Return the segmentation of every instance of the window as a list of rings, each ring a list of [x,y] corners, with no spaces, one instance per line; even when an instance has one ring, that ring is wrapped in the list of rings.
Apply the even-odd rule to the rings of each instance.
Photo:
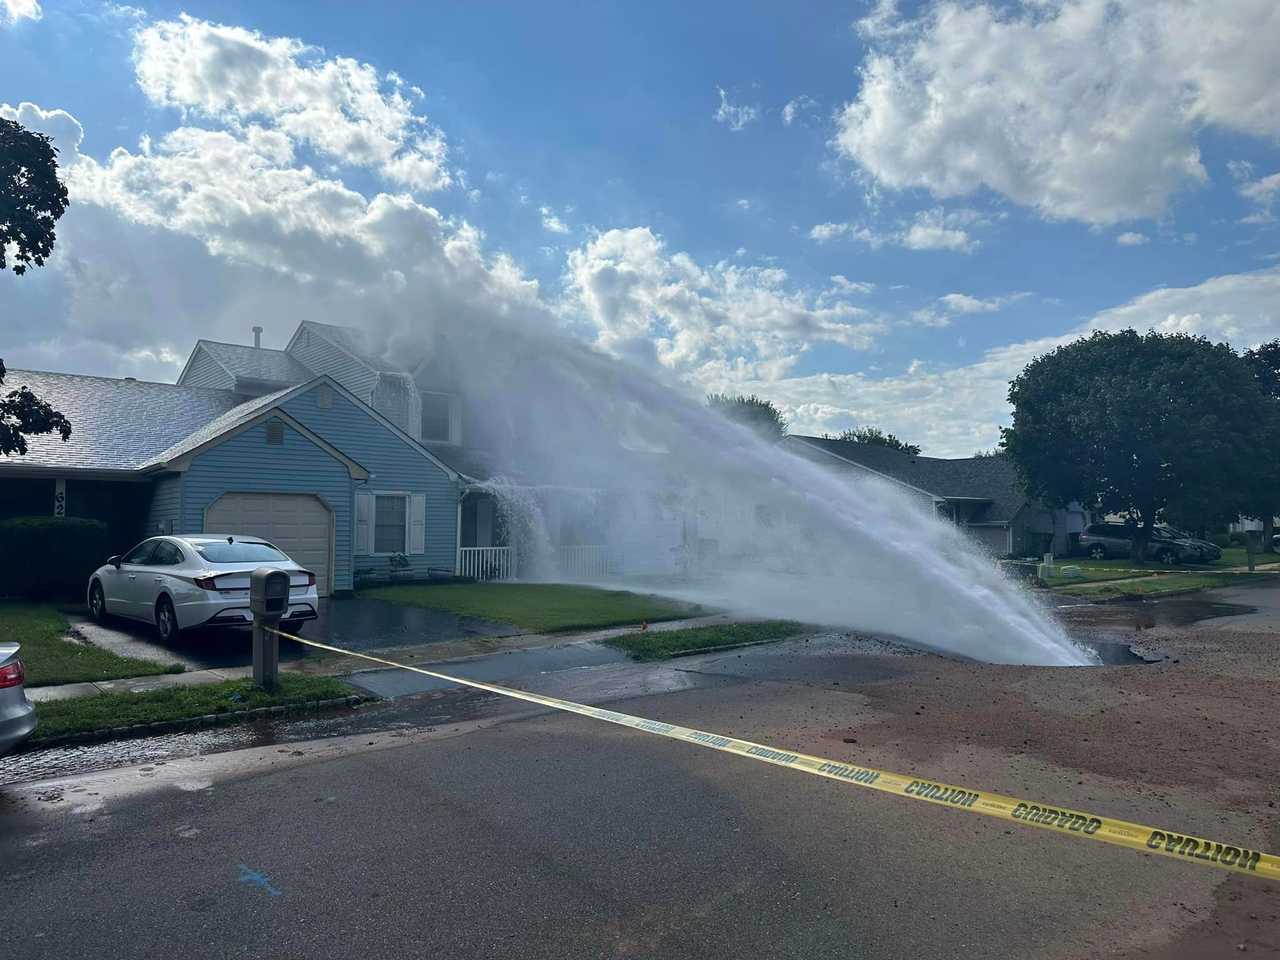
[[[284,443],[284,423],[277,419],[273,419],[267,422],[266,437],[267,444],[280,445]]]
[[[191,544],[202,559],[210,563],[242,563],[266,561],[271,562],[288,561],[288,557],[269,543],[257,541],[237,541],[218,540],[214,541],[198,541]]]
[[[147,563],[155,546],[158,541],[154,540],[148,540],[139,544],[121,559],[122,564],[142,565]]]
[[[374,496],[373,541],[373,552],[377,554],[404,553],[407,546],[407,496],[400,494],[383,494]]]
[[[184,563],[184,557],[180,548],[175,544],[169,541],[158,541],[149,562],[153,566],[175,566]]]
[[[429,394],[422,394],[421,440],[428,442],[453,442],[452,417],[452,397],[446,394]]]

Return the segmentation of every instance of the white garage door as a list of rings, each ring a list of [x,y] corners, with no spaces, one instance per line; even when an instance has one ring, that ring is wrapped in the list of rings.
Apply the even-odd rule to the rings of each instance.
[[[230,493],[224,495],[207,509],[205,523],[205,532],[250,535],[260,537],[276,545],[298,563],[316,574],[318,591],[321,596],[329,596],[332,579],[332,554],[333,532],[332,513],[319,499],[312,495],[267,493]]]

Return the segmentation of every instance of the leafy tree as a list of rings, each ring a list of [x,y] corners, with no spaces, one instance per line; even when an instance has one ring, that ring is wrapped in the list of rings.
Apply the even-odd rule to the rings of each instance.
[[[770,442],[780,441],[787,433],[788,423],[771,401],[760,398],[754,394],[749,396],[714,393],[708,395],[706,399],[707,406],[712,410],[733,421],[748,427]]]
[[[1262,520],[1262,550],[1273,553],[1274,518],[1280,511],[1280,340],[1274,340],[1247,351],[1243,355],[1255,382],[1268,399],[1259,415],[1259,436],[1254,449],[1254,455],[1244,514]]]
[[[72,431],[71,424],[64,415],[53,409],[51,405],[35,396],[27,387],[23,386],[0,398],[0,455],[25,454],[28,449],[25,436],[58,432],[64,442],[68,440]],[[6,371],[3,360],[0,360],[0,387],[4,382]]]
[[[1008,451],[1028,493],[1060,507],[1076,500],[1103,512],[1123,514],[1134,526],[1133,561],[1141,563],[1155,524],[1171,505],[1184,515],[1194,508],[1206,513],[1228,514],[1241,510],[1264,397],[1245,362],[1227,346],[1198,337],[1127,331],[1115,333],[1100,331],[1034,359],[1010,385],[1009,399],[1014,408],[1013,425],[1002,430],[1001,446]]]
[[[991,449],[975,451],[972,457],[975,459],[982,459],[998,457],[1006,455],[1006,451],[999,448],[993,448]]]
[[[902,441],[892,434],[886,434],[879,428],[870,426],[843,430],[838,436],[824,435],[826,439],[836,439],[847,442],[873,446],[881,446],[902,451],[912,456],[918,455],[921,450],[920,446]]]
[[[47,135],[29,130],[14,121],[0,118],[0,272],[10,265],[15,274],[22,275],[30,264],[42,265],[52,249],[55,238],[54,224],[63,214],[69,202],[67,189],[58,177],[56,155],[58,151]],[[13,263],[7,261],[7,248],[13,248]]]

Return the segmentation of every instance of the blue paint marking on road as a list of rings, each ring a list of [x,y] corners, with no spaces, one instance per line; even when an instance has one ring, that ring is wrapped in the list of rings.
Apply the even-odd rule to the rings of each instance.
[[[280,896],[282,892],[272,886],[267,876],[260,872],[252,870],[243,864],[239,865],[240,874],[239,881],[260,888],[272,896]]]

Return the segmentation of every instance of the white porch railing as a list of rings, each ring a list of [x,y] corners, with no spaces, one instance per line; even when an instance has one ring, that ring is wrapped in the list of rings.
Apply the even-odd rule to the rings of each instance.
[[[513,579],[515,575],[515,552],[511,547],[503,546],[491,547],[461,547],[458,551],[458,575],[483,581]]]
[[[577,545],[573,546],[559,546],[557,554],[558,565],[561,576],[574,579],[598,579],[608,576],[608,547],[603,545]]]

